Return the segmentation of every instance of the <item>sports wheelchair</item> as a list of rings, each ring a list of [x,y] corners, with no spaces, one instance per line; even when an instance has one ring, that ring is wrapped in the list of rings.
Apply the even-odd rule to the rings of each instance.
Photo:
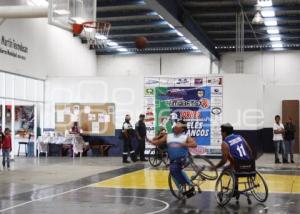
[[[180,185],[173,176],[169,173],[168,180],[169,188],[171,192],[174,197],[180,200],[183,200],[196,194],[196,190],[199,193],[203,192],[202,191],[200,187],[205,181],[209,180],[213,180],[217,179],[218,175],[218,174],[217,170],[210,170],[214,165],[210,160],[203,156],[197,155],[194,157],[190,154],[189,154],[187,162],[185,166],[184,165],[184,176],[188,176],[186,177],[192,182],[192,186],[195,188],[195,192],[191,193],[191,195],[190,196],[184,195],[184,192],[186,192],[188,187]],[[192,175],[189,175],[185,173],[185,172],[190,171]]]
[[[168,154],[165,148],[157,146],[154,148],[153,148],[150,150],[148,159],[151,166],[156,167],[160,166],[162,162],[163,163],[167,166],[169,165],[169,161]]]
[[[235,197],[238,202],[240,195],[245,195],[247,198],[248,204],[252,204],[250,196],[253,196],[257,201],[261,202],[265,202],[268,197],[268,187],[264,179],[260,173],[256,169],[255,164],[255,160],[253,161],[240,161],[233,169],[228,167],[224,169],[218,178],[216,182],[215,190],[217,202],[222,207],[229,203],[231,199]]]

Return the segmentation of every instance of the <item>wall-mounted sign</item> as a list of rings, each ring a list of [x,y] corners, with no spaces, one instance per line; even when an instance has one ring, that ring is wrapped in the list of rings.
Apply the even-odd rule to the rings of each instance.
[[[24,60],[26,60],[26,53],[27,55],[29,50],[28,47],[23,44],[21,44],[23,43],[15,40],[15,39],[7,37],[3,35],[1,35],[0,44],[0,54],[2,54],[19,59]]]

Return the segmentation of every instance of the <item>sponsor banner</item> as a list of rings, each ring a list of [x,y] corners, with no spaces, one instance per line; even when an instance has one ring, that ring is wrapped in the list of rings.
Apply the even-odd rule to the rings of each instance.
[[[158,87],[160,84],[160,79],[158,78],[146,78],[145,77],[144,82],[145,87]]]
[[[144,95],[147,96],[154,96],[154,92],[156,90],[153,88],[145,88],[144,91]]]
[[[172,132],[172,129],[178,120],[184,120],[187,124],[187,134],[195,138],[198,145],[210,145],[210,116],[211,118],[210,102],[211,94],[210,87],[194,88],[196,87],[155,87],[155,102],[156,110],[155,108],[156,115],[155,117],[157,122],[155,127],[163,126],[167,129],[168,133]]]
[[[199,87],[206,86],[207,83],[207,79],[204,77],[200,77],[202,78],[191,78],[191,86]]]
[[[179,86],[177,87],[184,86],[191,86],[191,78],[178,78],[176,79],[175,80],[175,87],[176,87]]]
[[[211,92],[212,96],[222,96],[223,94],[223,88],[221,87],[211,87]]]
[[[210,86],[222,86],[223,84],[223,77],[217,76],[218,77],[212,76],[211,76],[207,78],[207,85]]]
[[[144,94],[145,100],[145,113],[146,117],[145,121],[147,128],[147,134],[149,138],[153,138],[161,125],[166,128],[168,133],[171,133],[174,125],[178,120],[184,120],[187,124],[187,134],[195,138],[198,145],[194,152],[201,155],[208,154],[221,154],[220,145],[222,141],[220,129],[220,125],[222,124],[223,106],[223,78],[220,76],[206,76],[202,77],[180,77],[176,78],[172,77],[149,77],[145,78],[145,90]],[[150,149],[151,145],[148,144],[145,146]]]

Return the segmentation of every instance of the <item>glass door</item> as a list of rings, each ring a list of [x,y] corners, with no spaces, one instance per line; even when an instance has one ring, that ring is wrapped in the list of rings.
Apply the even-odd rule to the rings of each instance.
[[[14,134],[15,142],[14,144],[15,148],[19,148],[13,153],[16,155],[24,156],[25,155],[33,157],[35,149],[34,148],[36,132],[36,108],[34,103],[30,102],[19,101],[15,101],[15,106],[14,110],[15,114],[14,125]]]

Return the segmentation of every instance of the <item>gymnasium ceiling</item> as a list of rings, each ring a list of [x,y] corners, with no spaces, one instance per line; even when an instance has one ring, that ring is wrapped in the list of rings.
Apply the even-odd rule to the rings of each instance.
[[[263,10],[274,11],[276,17],[264,17],[264,20],[277,20],[277,25],[272,27],[268,26],[264,23],[260,24],[252,24],[252,20],[257,11],[256,6],[258,0],[97,0],[97,19],[111,22],[112,26],[109,39],[119,45],[119,48],[111,47],[96,50],[98,55],[113,54],[120,53],[120,46],[124,53],[162,53],[201,52],[208,53],[214,58],[218,58],[222,52],[235,51],[236,31],[236,14],[243,9],[245,15],[244,36],[245,51],[270,50],[300,50],[300,0],[272,0],[272,6],[267,7],[263,7]],[[134,39],[139,36],[145,36],[149,41],[149,47],[143,50],[138,50],[135,48]],[[275,35],[268,34],[267,30],[276,28],[280,32]],[[280,37],[281,41],[276,41],[276,46],[270,37]]]

